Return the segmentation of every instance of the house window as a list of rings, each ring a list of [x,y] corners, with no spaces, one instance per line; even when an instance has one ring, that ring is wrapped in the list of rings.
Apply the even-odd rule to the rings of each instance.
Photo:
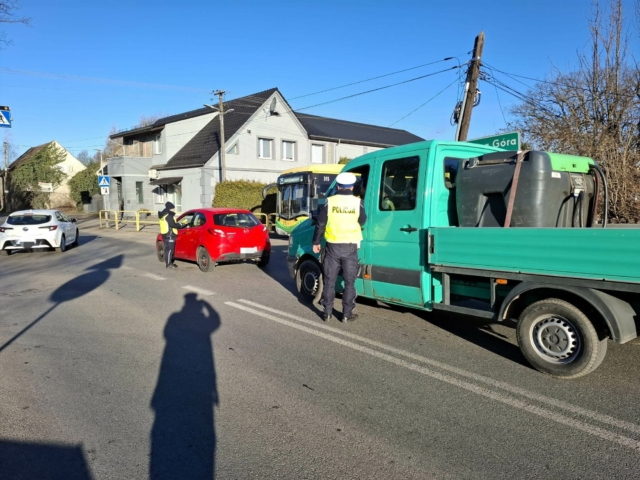
[[[258,138],[258,157],[264,159],[273,159],[273,139]]]
[[[143,182],[136,182],[136,195],[138,202],[138,204],[142,204],[144,203],[143,192]]]
[[[324,145],[312,144],[311,147],[311,163],[324,163]]]
[[[296,143],[291,141],[282,141],[282,160],[289,161],[295,161],[296,159],[295,157]]]
[[[153,143],[154,149],[154,154],[160,154],[162,153],[162,149],[161,134],[159,134],[154,137]]]
[[[238,155],[239,153],[239,143],[237,142],[227,150],[227,153],[230,154]]]

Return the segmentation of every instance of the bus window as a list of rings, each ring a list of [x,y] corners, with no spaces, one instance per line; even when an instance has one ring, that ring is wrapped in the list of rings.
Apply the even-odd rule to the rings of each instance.
[[[303,212],[308,213],[309,209],[308,196],[308,184],[298,184],[292,186],[291,201],[290,214],[295,216]]]

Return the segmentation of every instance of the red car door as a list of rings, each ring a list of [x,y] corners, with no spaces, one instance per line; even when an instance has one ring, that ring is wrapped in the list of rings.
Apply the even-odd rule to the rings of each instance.
[[[195,212],[189,230],[188,244],[186,254],[188,259],[195,261],[198,247],[204,245],[205,239],[201,238],[207,233],[206,228],[206,216],[201,212]]]
[[[178,230],[178,235],[176,239],[175,252],[174,254],[175,258],[189,259],[188,254],[191,235],[191,229],[194,212],[189,211],[177,218],[177,222],[187,226]]]

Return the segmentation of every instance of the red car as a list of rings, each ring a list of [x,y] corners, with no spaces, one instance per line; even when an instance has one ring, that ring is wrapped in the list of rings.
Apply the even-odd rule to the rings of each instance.
[[[270,262],[271,246],[267,229],[250,211],[237,209],[221,208],[203,208],[191,210],[180,215],[176,220],[187,227],[178,230],[174,257],[179,259],[197,262],[199,269],[204,272],[208,271],[218,263],[242,260],[254,260],[259,267],[263,268]],[[159,233],[156,242],[156,248],[159,261],[164,262],[164,243],[162,237]]]

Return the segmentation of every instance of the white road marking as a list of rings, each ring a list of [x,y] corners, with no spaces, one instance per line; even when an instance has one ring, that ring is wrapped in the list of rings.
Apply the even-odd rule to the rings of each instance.
[[[216,293],[208,290],[193,286],[189,285],[187,285],[182,287],[183,289],[196,293],[206,296],[210,296],[215,294]]]
[[[239,299],[238,301],[255,307],[323,329],[376,347],[426,364],[497,388],[555,407],[574,413],[608,425],[640,434],[640,425],[622,420],[590,410],[559,400],[544,395],[529,391],[513,385],[478,374],[473,373],[429,358],[400,349],[336,328],[281,311],[247,300]]]
[[[225,302],[225,304],[324,339],[383,360],[466,390],[496,401],[541,417],[576,429],[600,438],[632,449],[640,453],[640,441],[586,423],[566,416],[547,409],[535,406],[508,395],[493,391],[489,389],[430,369],[390,355],[322,332],[314,328],[310,328],[249,307],[231,302]],[[325,326],[307,320],[307,322],[313,323],[314,327]]]
[[[149,273],[145,273],[144,276],[155,280],[161,281],[165,280],[165,278],[154,274]]]

